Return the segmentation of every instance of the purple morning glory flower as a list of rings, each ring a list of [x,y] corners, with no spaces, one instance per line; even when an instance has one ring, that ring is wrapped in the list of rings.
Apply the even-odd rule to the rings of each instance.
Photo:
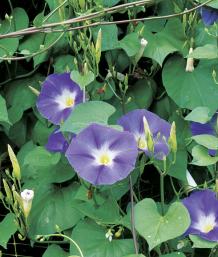
[[[82,97],[83,93],[79,86],[73,81],[72,81],[70,77],[70,73],[63,73],[61,74],[53,74],[48,76],[42,85],[42,88],[37,101],[37,107],[42,116],[46,118],[54,124],[58,125],[67,119],[75,105],[82,102]]]
[[[70,163],[81,178],[95,185],[101,185],[112,184],[127,177],[134,168],[138,152],[137,151],[137,146],[133,136],[128,132],[121,132],[108,127],[96,124],[92,124],[80,132],[76,137],[72,139],[71,143],[66,153],[66,156]]]
[[[218,136],[218,132],[216,127],[217,125],[218,113],[215,113],[215,114],[210,121],[204,124],[203,124],[196,122],[191,122],[190,127],[191,125],[191,131],[193,136],[206,134],[216,136]],[[216,155],[216,150],[214,150],[210,149],[209,152],[210,155]]]
[[[182,201],[185,206],[188,210],[190,215],[191,220],[191,224],[187,231],[186,230],[185,235],[192,234],[197,235],[204,239],[211,241],[218,241],[218,201],[216,197],[216,193],[210,190],[202,190],[204,191],[199,191],[193,192],[190,196],[186,198]]]
[[[214,8],[210,7],[202,7],[200,10],[201,16],[203,21],[205,25],[211,25],[218,20],[218,10]]]
[[[170,124],[153,113],[144,109],[139,109],[132,111],[123,116],[118,120],[118,124],[122,126],[124,130],[133,133],[138,146],[138,149],[145,152],[148,156],[152,156],[157,159],[161,160],[168,155],[170,149],[169,148],[167,141],[170,135],[171,124]],[[148,123],[151,132],[153,137],[154,145],[154,153],[151,153],[148,149],[146,137],[144,127],[143,117],[145,117]]]
[[[45,147],[46,147],[47,150],[51,152],[58,152],[65,153],[69,145],[69,143],[68,143],[72,138],[72,134],[69,135],[69,140],[67,140],[59,130],[60,129],[55,129],[51,134],[48,139],[48,141]]]

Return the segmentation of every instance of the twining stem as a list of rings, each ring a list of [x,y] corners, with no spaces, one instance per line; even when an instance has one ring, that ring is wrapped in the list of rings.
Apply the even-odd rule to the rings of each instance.
[[[59,32],[82,29],[83,28],[92,27],[100,25],[120,24],[127,23],[136,22],[152,20],[163,19],[168,19],[170,18],[182,16],[182,15],[190,13],[206,5],[213,0],[208,0],[203,3],[192,8],[179,13],[175,13],[173,14],[160,16],[146,17],[135,19],[122,20],[118,21],[98,22],[91,23],[84,25],[73,27],[66,29],[62,29],[54,30],[51,28],[56,27],[62,25],[71,25],[74,23],[83,22],[87,22],[87,19],[88,20],[100,17],[106,14],[110,14],[116,12],[124,7],[124,5],[117,6],[112,8],[107,8],[102,11],[70,19],[61,22],[49,23],[51,24],[46,24],[38,28],[34,27],[32,27],[9,33],[0,35],[0,38],[17,37],[23,35],[32,34],[40,32],[49,33]],[[146,1],[137,1],[139,2],[125,4],[125,8],[131,8],[136,6],[136,4],[139,6],[145,4]]]
[[[79,255],[80,253],[81,257],[84,257],[83,253],[82,252],[82,251],[77,243],[71,238],[63,234],[51,234],[47,235],[42,235],[43,238],[54,236],[55,237],[60,237],[65,238],[71,242],[71,243],[75,245],[75,246],[79,252]],[[39,242],[40,244],[40,241],[36,241]]]
[[[161,213],[163,217],[165,213],[165,209],[164,207],[165,203],[164,190],[164,182],[165,174],[161,172],[160,173],[160,187],[161,203]]]
[[[130,174],[129,179],[130,194],[131,208],[130,216],[131,222],[131,228],[133,239],[135,251],[135,254],[138,254],[139,250],[138,249],[138,245],[136,233],[135,224],[134,206],[134,195],[132,179],[131,175]],[[122,98],[121,96],[121,105],[123,114],[127,113],[126,112],[125,105],[125,91],[124,93],[121,89]]]
[[[133,188],[132,178],[130,174],[129,179],[130,187],[130,191],[131,207],[131,228],[133,237],[135,252],[137,255],[139,251],[138,248],[138,244],[136,235],[135,224],[134,206],[134,202],[133,195],[134,195]]]

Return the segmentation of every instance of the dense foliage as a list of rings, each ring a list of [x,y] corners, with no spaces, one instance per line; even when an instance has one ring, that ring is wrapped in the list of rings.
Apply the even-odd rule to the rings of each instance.
[[[0,218],[0,255],[7,256],[80,257],[194,257],[203,256],[217,257],[218,250],[218,112],[218,1],[168,0],[48,0],[30,1],[8,0],[0,3],[0,150]]]

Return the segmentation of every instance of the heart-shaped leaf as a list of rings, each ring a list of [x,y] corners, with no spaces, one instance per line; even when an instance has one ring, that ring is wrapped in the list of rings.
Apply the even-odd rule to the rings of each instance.
[[[92,123],[96,123],[104,125],[107,125],[108,118],[115,112],[115,108],[111,105],[105,102],[99,101],[92,101],[90,102],[82,103],[77,105],[74,109],[72,113],[69,117],[64,123],[61,127],[61,131],[67,132],[78,133],[84,128],[91,124]]]
[[[177,237],[182,235],[190,225],[190,219],[189,214],[187,210],[184,205],[178,202],[173,203],[169,208],[165,216],[161,216],[158,211],[156,203],[151,199],[147,198],[139,202],[135,207],[135,223],[136,229],[141,236],[145,238],[149,245],[150,250],[161,243],[166,241]]]
[[[193,109],[200,106],[204,107],[208,107],[212,114],[218,109],[218,87],[215,82],[212,76],[212,72],[215,68],[213,63],[205,61],[201,61],[198,65],[193,72],[186,72],[185,70],[186,64],[184,59],[179,57],[173,57],[168,60],[165,65],[163,69],[163,83],[169,96],[175,101],[177,105],[182,108]]]
[[[80,222],[73,230],[72,234],[72,238],[79,246],[85,257],[119,257],[134,253],[134,249],[133,240],[129,239],[119,239],[110,241],[105,235],[108,231],[105,227],[101,226],[90,220],[87,219]],[[74,255],[78,254],[78,250],[71,244],[70,254]]]

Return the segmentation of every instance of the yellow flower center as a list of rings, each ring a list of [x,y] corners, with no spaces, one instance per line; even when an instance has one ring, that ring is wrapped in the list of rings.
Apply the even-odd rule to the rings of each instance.
[[[141,137],[138,139],[137,145],[138,143],[138,148],[142,149],[147,148],[147,144],[146,140]]]
[[[65,101],[66,106],[69,107],[73,106],[74,104],[74,99],[71,97],[67,97]]]
[[[203,232],[205,233],[209,233],[210,231],[214,229],[214,225],[212,224],[206,224],[203,228]]]
[[[104,165],[108,165],[111,161],[110,157],[106,154],[103,154],[101,155],[99,160],[100,164]]]

